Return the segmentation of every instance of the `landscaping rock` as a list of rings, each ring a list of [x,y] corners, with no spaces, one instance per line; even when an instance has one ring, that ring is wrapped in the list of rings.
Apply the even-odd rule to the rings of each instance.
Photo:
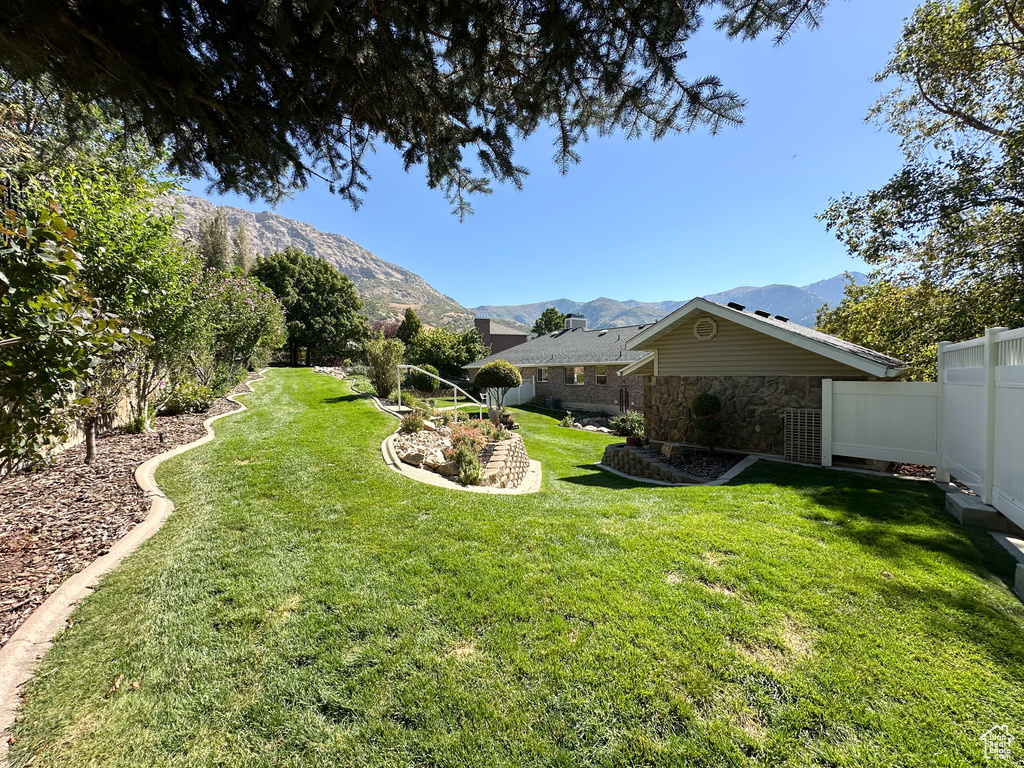
[[[454,477],[459,475],[459,471],[456,464],[452,460],[438,465],[435,471],[439,474],[446,477]]]
[[[403,462],[419,468],[423,464],[425,457],[423,453],[416,451],[411,451],[404,454],[400,454],[400,458]]]

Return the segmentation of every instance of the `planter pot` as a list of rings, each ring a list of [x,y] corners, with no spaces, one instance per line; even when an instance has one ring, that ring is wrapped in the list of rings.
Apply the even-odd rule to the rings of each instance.
[[[627,446],[634,447],[641,447],[641,437],[633,437],[631,436],[626,438],[626,442]]]

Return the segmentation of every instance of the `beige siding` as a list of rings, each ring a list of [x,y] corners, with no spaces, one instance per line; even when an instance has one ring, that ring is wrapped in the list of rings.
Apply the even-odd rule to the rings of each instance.
[[[722,318],[717,318],[718,332],[711,340],[701,341],[693,335],[694,322],[703,315],[697,314],[654,343],[658,350],[658,376],[803,375],[807,376],[864,377],[864,373],[854,368]]]

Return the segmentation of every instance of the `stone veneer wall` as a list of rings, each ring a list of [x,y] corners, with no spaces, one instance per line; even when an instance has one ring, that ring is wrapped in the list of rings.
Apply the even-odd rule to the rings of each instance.
[[[605,449],[601,464],[633,477],[638,477],[676,484],[692,484],[705,482],[663,462],[659,462],[656,457],[660,455],[650,449],[628,446],[624,443],[609,444]]]
[[[529,468],[529,460],[521,435],[514,434],[510,439],[490,444],[487,448],[490,454],[483,463],[483,485],[498,488],[515,488],[521,484]]]
[[[783,455],[785,451],[784,421],[786,408],[820,409],[822,401],[822,377],[777,375],[773,376],[645,376],[645,425],[647,437],[652,440],[695,444],[696,436],[692,425],[689,405],[698,394],[709,392],[717,396],[723,405],[720,414],[722,426],[719,436],[720,447],[769,454]]]
[[[595,407],[612,414],[619,414],[619,390],[625,384],[630,392],[630,410],[642,411],[644,407],[644,384],[642,376],[631,376],[619,377],[616,372],[625,366],[607,366],[607,384],[601,385],[596,384],[596,366],[584,366],[584,385],[569,385],[565,383],[565,365],[548,367],[549,381],[536,383],[536,396],[545,397],[555,397],[561,399],[563,407]],[[537,367],[522,367],[521,372],[524,379],[537,376]]]

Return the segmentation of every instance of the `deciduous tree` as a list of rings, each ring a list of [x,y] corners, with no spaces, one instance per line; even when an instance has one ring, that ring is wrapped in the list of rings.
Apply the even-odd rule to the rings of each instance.
[[[542,335],[560,330],[564,328],[565,314],[558,311],[556,307],[549,307],[543,311],[539,318],[535,322],[532,331],[536,336]]]

